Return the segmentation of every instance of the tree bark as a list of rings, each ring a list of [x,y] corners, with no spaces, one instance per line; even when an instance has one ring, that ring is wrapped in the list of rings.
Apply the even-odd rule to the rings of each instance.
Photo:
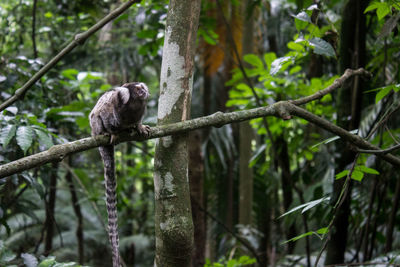
[[[400,199],[400,181],[399,177],[397,177],[396,188],[394,194],[392,203],[393,203],[392,209],[390,213],[389,220],[387,223],[386,235],[385,252],[387,253],[392,250],[393,236],[394,228],[396,219],[396,215],[398,211]]]
[[[193,246],[193,225],[191,211],[188,178],[188,161],[187,134],[183,133],[177,135],[164,137],[157,140],[154,164],[155,210],[156,255],[155,260],[157,266],[167,267],[172,266],[190,266]],[[169,4],[165,34],[161,73],[159,105],[158,110],[158,124],[163,125],[173,122],[186,121],[190,116],[191,94],[193,83],[193,62],[201,0],[188,1],[180,0],[171,0]]]
[[[45,242],[45,248],[44,255],[47,255],[46,256],[50,254],[52,250],[53,239],[54,233],[54,223],[55,219],[54,216],[56,197],[57,175],[58,168],[58,164],[53,162],[50,176],[49,193],[48,200],[45,205],[46,205],[46,214],[45,227],[46,231]]]
[[[200,130],[189,132],[189,178],[192,209],[192,215],[194,227],[194,249],[192,257],[192,266],[204,266],[205,260],[206,225],[205,224],[205,213],[200,209],[200,205],[204,206],[204,190],[203,186],[204,182],[204,160],[201,149],[202,141],[202,134]]]
[[[289,210],[291,205],[293,201],[293,186],[292,175],[290,171],[290,160],[288,152],[288,146],[286,140],[281,136],[274,140],[277,148],[277,159],[278,165],[281,170],[281,183],[283,195],[283,205],[285,212]],[[297,235],[296,225],[295,222],[292,222],[285,231],[287,239],[291,239]],[[288,254],[292,254],[294,251],[296,243],[294,242],[288,242]]]
[[[340,71],[353,67],[361,67],[365,65],[365,17],[363,13],[369,1],[359,0],[349,0],[344,8],[343,19],[341,27],[340,62]],[[350,130],[358,128],[361,115],[361,102],[363,85],[361,79],[355,78],[352,83],[343,86],[338,92],[337,102],[338,104],[337,114],[338,120],[337,125],[345,129]],[[351,194],[351,181],[348,190],[342,205],[338,208],[334,224],[332,230],[331,239],[328,244],[325,265],[343,263],[347,240],[348,228],[348,218],[350,214]],[[350,151],[345,140],[339,140],[337,143],[337,151],[339,156],[336,160],[336,173],[344,170],[355,158],[355,153]],[[332,202],[336,202],[344,184],[345,179],[334,180]]]
[[[239,224],[248,225],[252,224],[252,217],[251,217],[253,205],[253,169],[249,165],[252,154],[252,148],[253,130],[248,121],[239,124],[239,190]],[[253,26],[254,22],[251,8],[252,0],[247,0],[243,8],[244,17],[242,42],[243,54],[248,54],[253,52]]]
[[[84,263],[84,247],[83,226],[83,217],[81,211],[81,206],[80,208],[79,200],[77,195],[75,186],[72,179],[72,174],[69,170],[65,177],[67,181],[69,188],[73,209],[77,220],[76,235],[78,247],[78,251],[79,263],[82,264]],[[70,156],[68,160],[69,161],[69,165],[71,165],[72,161]]]

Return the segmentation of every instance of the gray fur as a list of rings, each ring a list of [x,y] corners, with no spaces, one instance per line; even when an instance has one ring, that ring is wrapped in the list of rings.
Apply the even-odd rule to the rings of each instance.
[[[92,132],[92,136],[100,135],[104,134],[111,135],[110,145],[99,147],[100,154],[104,165],[104,172],[106,195],[106,203],[108,215],[108,227],[109,239],[112,247],[113,263],[113,267],[121,267],[121,262],[118,249],[119,243],[117,216],[117,210],[116,206],[117,202],[114,151],[115,134],[125,129],[133,127],[141,134],[148,135],[150,128],[146,125],[142,125],[142,120],[146,107],[146,100],[149,95],[147,86],[143,83],[134,82],[125,84],[121,87],[117,87],[103,94],[89,115],[89,119]]]

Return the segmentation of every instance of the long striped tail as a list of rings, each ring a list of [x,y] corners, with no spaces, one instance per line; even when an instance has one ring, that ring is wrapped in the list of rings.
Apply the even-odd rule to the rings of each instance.
[[[109,238],[112,248],[112,253],[113,267],[120,267],[120,256],[118,248],[119,248],[118,224],[117,219],[117,210],[116,185],[115,169],[114,150],[114,145],[105,146],[98,147],[104,164],[104,172],[106,195],[106,203],[108,215],[108,232]]]

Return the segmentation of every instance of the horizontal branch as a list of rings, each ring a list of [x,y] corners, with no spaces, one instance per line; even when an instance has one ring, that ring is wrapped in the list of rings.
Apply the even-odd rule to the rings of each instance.
[[[86,31],[81,33],[77,34],[71,42],[61,51],[44,66],[27,81],[22,87],[16,90],[14,95],[2,103],[0,105],[0,111],[5,109],[24,96],[27,90],[31,87],[46,73],[55,65],[66,55],[71,51],[77,46],[82,44],[92,35],[100,29],[106,24],[120,15],[127,9],[139,0],[130,0],[114,10]]]
[[[116,136],[117,142],[134,141],[141,141],[170,135],[183,133],[194,130],[211,126],[220,127],[226,124],[248,120],[261,117],[270,116],[275,114],[275,105],[230,113],[218,112],[208,116],[176,123],[154,127],[152,127],[149,136],[146,137],[138,135],[135,131],[127,132],[122,132]],[[67,156],[76,153],[91,149],[100,146],[109,144],[111,138],[106,135],[100,135],[98,136],[85,138],[64,144],[56,145],[45,151],[28,156],[0,166],[0,178],[6,177],[53,161],[60,161]]]
[[[135,141],[139,141],[184,133],[198,129],[209,127],[220,127],[227,124],[258,118],[270,116],[276,116],[286,120],[291,118],[292,115],[300,117],[326,130],[339,136],[357,147],[362,149],[379,150],[379,148],[371,144],[360,137],[349,132],[324,119],[317,116],[287,101],[281,101],[266,107],[262,107],[253,109],[226,113],[218,112],[208,116],[166,125],[152,127],[149,136],[146,137],[138,135],[135,131],[128,132],[128,131],[120,133],[116,138],[117,142]],[[0,166],[0,178],[6,177],[53,161],[60,161],[68,155],[91,149],[100,146],[109,144],[110,138],[104,134],[99,136],[86,138],[64,144],[54,146],[47,150]],[[381,154],[380,157],[394,165],[400,166],[400,159],[390,154]]]

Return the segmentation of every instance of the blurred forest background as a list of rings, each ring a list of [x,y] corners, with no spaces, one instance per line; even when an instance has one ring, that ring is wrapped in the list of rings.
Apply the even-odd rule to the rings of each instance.
[[[189,173],[195,234],[194,266],[245,266],[256,262],[260,266],[312,266],[320,255],[319,266],[347,262],[355,264],[365,262],[400,263],[400,179],[398,169],[372,154],[354,152],[350,145],[302,119],[284,120],[269,118],[192,132],[189,137]],[[399,94],[400,82],[400,1],[333,0],[329,1],[289,0],[203,0],[198,35],[192,106],[192,119],[219,111],[242,110],[309,95],[329,86],[349,68],[363,67],[372,73],[372,79],[354,78],[337,91],[305,106],[307,110],[361,136],[377,146],[387,148],[400,144]],[[90,136],[88,114],[102,92],[129,81],[143,81],[149,86],[151,95],[144,123],[154,126],[157,122],[157,106],[161,60],[168,1],[147,0],[133,6],[66,56],[28,91],[25,97],[0,113],[0,165],[60,144]],[[91,266],[108,266],[111,257],[105,224],[106,216],[102,165],[97,148],[68,157],[62,161],[0,179],[0,266],[55,266],[78,266],[68,262]],[[79,33],[87,29],[119,5],[122,1],[46,0],[1,0],[0,5],[0,104],[7,99]],[[122,256],[128,266],[152,266],[155,252],[153,165],[155,141],[122,143],[115,149],[118,183],[118,206]]]

